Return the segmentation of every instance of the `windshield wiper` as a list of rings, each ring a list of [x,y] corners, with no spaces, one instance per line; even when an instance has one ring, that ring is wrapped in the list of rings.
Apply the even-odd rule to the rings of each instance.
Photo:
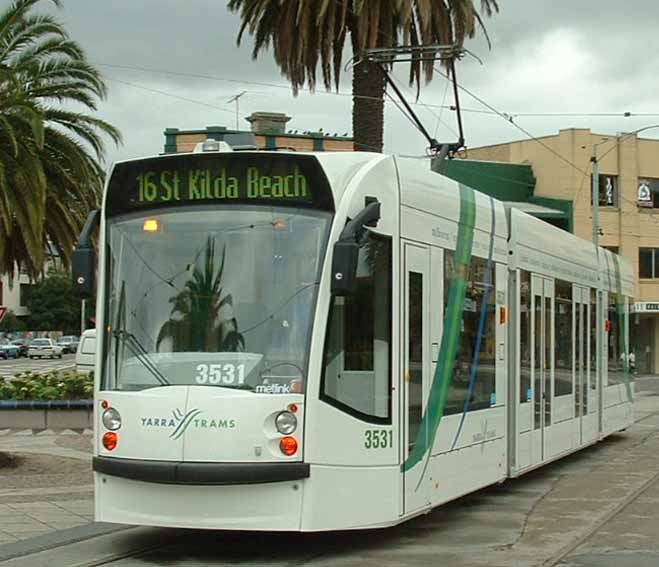
[[[124,345],[128,348],[148,371],[163,385],[169,385],[171,384],[158,368],[151,358],[149,354],[133,333],[123,330],[117,330],[112,333],[115,338],[122,341]]]

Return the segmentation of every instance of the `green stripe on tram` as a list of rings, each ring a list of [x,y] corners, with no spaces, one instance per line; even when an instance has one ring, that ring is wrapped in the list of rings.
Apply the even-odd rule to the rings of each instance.
[[[467,276],[471,260],[476,216],[475,195],[473,189],[460,184],[460,214],[456,248],[454,260],[455,268],[451,280],[439,356],[430,391],[427,407],[418,432],[416,442],[406,461],[401,466],[401,472],[407,472],[413,468],[433,446],[444,411],[452,379],[455,362],[457,355],[467,287]]]
[[[618,255],[613,253],[616,282],[616,311],[618,323],[621,328],[618,333],[619,352],[624,353],[623,364],[623,380],[626,386],[628,401],[632,403],[633,399],[631,385],[629,358],[629,354],[627,338],[627,327],[625,315],[625,307],[624,296],[622,293],[622,286],[621,273]]]

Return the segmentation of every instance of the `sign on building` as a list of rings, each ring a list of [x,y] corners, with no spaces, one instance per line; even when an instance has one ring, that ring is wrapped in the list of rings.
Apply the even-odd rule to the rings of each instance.
[[[655,179],[639,179],[638,192],[638,206],[652,208],[654,205],[654,195],[659,193],[659,180]]]

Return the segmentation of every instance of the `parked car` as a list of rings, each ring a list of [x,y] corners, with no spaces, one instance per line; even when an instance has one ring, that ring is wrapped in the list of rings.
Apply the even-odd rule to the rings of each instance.
[[[58,339],[57,343],[62,349],[64,353],[75,353],[77,349],[79,342],[79,338],[76,336],[63,336]]]
[[[32,341],[29,346],[28,354],[30,358],[41,358],[46,357],[53,358],[55,357],[62,358],[63,349],[50,338],[39,338]]]
[[[0,358],[6,359],[11,358],[18,358],[19,354],[19,347],[10,343],[9,339],[4,339],[0,339]]]
[[[11,344],[19,347],[19,357],[27,357],[28,355],[29,343],[28,339],[22,338],[11,340]]]
[[[76,352],[75,363],[76,361],[76,371],[82,373],[89,373],[93,371],[95,366],[96,344],[96,329],[88,329],[83,332],[81,339]]]

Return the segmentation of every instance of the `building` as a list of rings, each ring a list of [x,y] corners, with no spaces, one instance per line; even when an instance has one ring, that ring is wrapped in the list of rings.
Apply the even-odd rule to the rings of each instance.
[[[296,131],[287,131],[286,126],[292,117],[282,113],[256,112],[245,118],[251,125],[251,130],[242,130],[232,129],[222,126],[209,126],[204,129],[190,130],[181,130],[177,128],[167,128],[164,132],[165,139],[164,153],[172,153],[189,152],[193,150],[196,144],[210,138],[221,141],[230,141],[232,137],[239,140],[242,145],[248,140],[259,149],[270,150],[285,149],[297,151],[353,151],[353,139],[346,134],[341,135],[325,133],[321,130],[300,132]]]
[[[13,275],[7,273],[0,275],[0,307],[3,307],[12,312],[19,318],[27,317],[30,313],[25,303],[26,298],[31,288],[35,285],[35,281],[31,278],[25,270],[17,266]],[[63,266],[59,255],[53,246],[49,244],[46,254],[46,259],[44,263],[43,274],[47,274],[52,269],[61,270]]]
[[[27,274],[18,272],[13,276],[10,274],[3,274],[0,278],[0,307],[5,307],[8,311],[12,311],[16,316],[21,317],[29,315],[29,309],[23,304],[29,288],[33,284]]]
[[[464,150],[461,156],[469,160],[496,162],[504,166],[514,164],[532,168],[535,183],[531,201],[542,199],[546,208],[561,209],[567,215],[568,227],[578,236],[592,241],[593,230],[592,189],[592,157],[595,146],[600,166],[599,191],[599,244],[621,255],[633,265],[638,276],[637,294],[630,333],[632,347],[636,354],[636,365],[639,372],[659,373],[659,140],[639,138],[637,134],[606,135],[594,133],[587,129],[565,129],[554,135],[531,140],[524,140]],[[512,187],[520,187],[513,179]],[[571,204],[568,208],[563,207],[566,202]],[[503,168],[502,176],[508,175]]]

